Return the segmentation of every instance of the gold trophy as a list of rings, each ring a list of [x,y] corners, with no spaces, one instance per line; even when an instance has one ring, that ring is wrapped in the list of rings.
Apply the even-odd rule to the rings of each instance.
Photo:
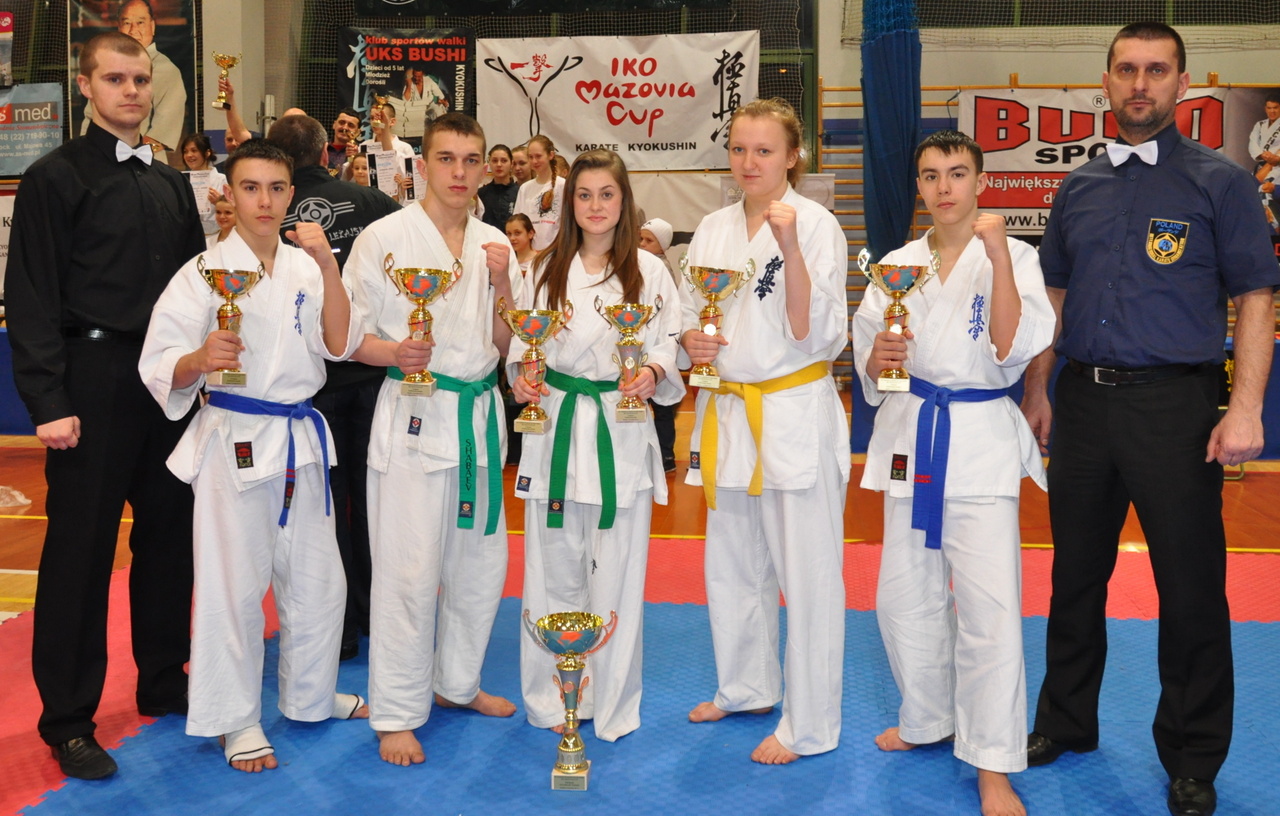
[[[885,309],[884,317],[887,330],[900,334],[908,327],[909,312],[901,300],[908,294],[920,288],[931,276],[931,268],[926,266],[866,264],[864,271],[868,278],[880,289],[892,298],[892,303]],[[882,392],[905,392],[910,390],[910,376],[904,368],[895,368],[882,371],[877,381],[877,389]]]
[[[589,681],[582,678],[586,656],[602,648],[616,630],[617,616],[612,612],[608,626],[600,616],[585,612],[561,612],[545,616],[532,623],[529,610],[524,611],[524,624],[534,642],[555,656],[558,674],[552,678],[558,689],[566,710],[564,730],[558,748],[557,760],[552,771],[552,790],[587,791],[591,762],[585,758],[585,748],[579,733],[577,712],[581,695]]]
[[[573,304],[566,301],[564,311],[546,310],[507,310],[505,298],[500,297],[497,304],[498,315],[508,324],[515,336],[528,345],[522,357],[522,374],[536,392],[545,380],[546,357],[541,348],[542,343],[554,337],[573,316]],[[548,416],[538,403],[540,399],[536,396],[521,412],[514,422],[514,430],[520,433],[545,434],[549,422]]]
[[[214,62],[221,70],[219,76],[219,80],[228,79],[230,69],[236,66],[243,55],[232,56],[228,54],[213,52],[212,56]],[[210,104],[213,108],[226,111],[230,108],[225,92],[219,91],[215,100]]]
[[[663,301],[659,294],[652,305],[625,303],[605,307],[598,295],[594,304],[597,311],[605,320],[619,330],[622,336],[616,346],[618,353],[612,356],[612,360],[619,365],[621,372],[619,386],[625,386],[638,376],[640,367],[647,362],[648,356],[642,353],[643,343],[635,335],[662,309]],[[617,407],[615,416],[617,422],[643,422],[647,420],[648,411],[646,403],[638,397],[622,397]]]
[[[716,303],[735,293],[753,277],[755,270],[754,259],[748,259],[744,272],[729,269],[689,265],[687,253],[680,261],[681,270],[693,290],[700,292],[707,299],[707,304],[699,316],[703,332],[713,337],[718,333],[723,313]],[[714,366],[708,362],[694,365],[690,371],[689,385],[717,390],[720,386],[720,378]]]
[[[408,319],[409,337],[414,340],[431,341],[433,319],[427,307],[443,296],[455,285],[462,275],[461,263],[456,260],[451,271],[419,268],[396,268],[392,252],[384,258],[384,271],[403,295],[414,302],[415,306]],[[430,397],[436,392],[437,384],[430,372],[425,370],[406,375],[401,385],[401,393],[406,396]]]
[[[370,123],[371,127],[378,127],[382,122],[384,110],[388,100],[388,96],[382,95],[374,94],[374,101],[370,109]]]
[[[266,273],[261,262],[255,271],[240,270],[210,269],[206,267],[203,254],[197,258],[197,270],[216,296],[224,297],[224,303],[217,308],[218,329],[240,334],[242,311],[234,302],[238,296],[247,295]],[[206,375],[206,384],[227,387],[244,387],[247,383],[247,375],[239,369],[218,369]]]

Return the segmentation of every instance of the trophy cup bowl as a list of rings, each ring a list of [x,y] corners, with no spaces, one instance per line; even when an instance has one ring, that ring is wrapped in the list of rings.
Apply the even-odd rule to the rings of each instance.
[[[740,271],[725,268],[689,265],[687,253],[680,261],[681,269],[692,290],[699,292],[708,302],[699,315],[702,331],[711,336],[718,334],[723,313],[716,303],[734,294],[753,277],[755,270],[755,259],[748,259],[744,270]],[[702,363],[693,366],[690,371],[689,384],[697,387],[715,389],[720,388],[720,378],[714,364]]]
[[[522,357],[522,375],[537,392],[545,381],[546,357],[540,345],[556,335],[572,317],[573,307],[571,302],[566,302],[564,311],[507,309],[505,299],[500,297],[497,304],[498,314],[512,330],[513,334],[528,346]],[[514,422],[514,430],[519,433],[544,434],[549,426],[549,417],[534,398],[521,412]]]
[[[624,386],[633,381],[639,374],[639,370],[647,361],[647,355],[642,353],[643,343],[635,336],[663,306],[662,296],[657,296],[653,305],[627,303],[605,306],[601,298],[597,297],[594,304],[597,312],[609,323],[615,327],[622,335],[616,346],[618,353],[611,358],[619,365],[621,373],[619,385]],[[649,416],[646,403],[636,396],[622,397],[617,406],[615,416],[617,422],[645,422]]]
[[[264,266],[260,263],[258,269],[253,271],[243,270],[211,269],[206,267],[203,254],[197,258],[197,270],[216,296],[222,297],[224,301],[217,310],[218,329],[240,334],[242,312],[234,300],[243,295],[247,296],[265,274]],[[206,374],[206,384],[227,387],[244,387],[247,383],[247,375],[241,369],[222,369]]]
[[[565,725],[558,748],[557,760],[552,771],[552,790],[587,790],[591,762],[585,758],[585,748],[578,730],[577,711],[581,695],[588,683],[582,679],[586,656],[602,648],[616,630],[617,616],[613,611],[608,625],[600,616],[586,612],[563,612],[547,615],[534,622],[526,609],[523,616],[524,625],[533,641],[556,657],[557,675],[552,678],[558,688],[566,710]]]
[[[908,294],[920,288],[930,277],[931,269],[926,266],[867,264],[864,271],[870,281],[882,291],[891,297],[892,301],[884,313],[886,329],[900,334],[908,327],[909,311],[901,300]],[[910,390],[910,378],[907,371],[901,367],[882,371],[877,381],[877,389],[882,392],[905,392]]]
[[[388,96],[382,95],[374,94],[374,101],[370,108],[370,126],[373,127],[381,125],[385,108],[388,100]]]
[[[455,285],[462,275],[461,263],[456,261],[451,271],[422,268],[395,268],[393,254],[388,253],[384,260],[384,271],[399,291],[416,305],[408,319],[409,335],[410,339],[431,341],[433,319],[427,307],[443,296]],[[430,397],[435,393],[437,385],[433,376],[425,369],[419,372],[406,375],[401,385],[401,393],[406,396]]]
[[[219,79],[229,79],[229,71],[238,64],[243,55],[232,56],[228,54],[213,52],[212,57],[215,64],[221,69]],[[228,110],[230,106],[225,92],[219,91],[215,99],[210,105],[215,109]]]

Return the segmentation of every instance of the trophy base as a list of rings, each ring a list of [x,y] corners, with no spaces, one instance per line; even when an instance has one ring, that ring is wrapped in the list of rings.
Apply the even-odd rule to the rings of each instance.
[[[206,384],[224,387],[243,387],[247,385],[247,375],[241,371],[215,371],[206,375]]]
[[[514,422],[514,430],[519,433],[540,435],[545,434],[550,423],[549,418],[539,419],[527,419],[517,418]]]
[[[881,392],[910,392],[910,377],[897,378],[881,377],[877,381],[877,390]]]
[[[422,382],[413,382],[403,381],[401,384],[401,394],[405,396],[416,397],[431,397],[436,392],[437,384],[435,381]]]
[[[569,773],[553,768],[551,776],[551,790],[586,791],[588,787],[591,761],[587,760],[585,770]]]
[[[216,101],[211,102],[211,108],[219,110],[228,110],[232,107],[229,103],[223,102],[221,103],[215,100]]]
[[[642,406],[635,408],[617,408],[615,416],[617,422],[621,423],[644,422],[648,420],[648,411],[646,407]]]
[[[716,389],[720,387],[721,381],[720,377],[716,375],[696,374],[689,374],[689,385],[701,388]]]

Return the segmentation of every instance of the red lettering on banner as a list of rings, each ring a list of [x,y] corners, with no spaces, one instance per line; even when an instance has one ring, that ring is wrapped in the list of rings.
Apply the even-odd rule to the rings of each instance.
[[[13,122],[12,109],[12,105],[0,106],[0,125],[9,124]]]
[[[1176,109],[1176,124],[1182,134],[1211,149],[1222,149],[1224,142],[1223,131],[1224,109],[1223,101],[1209,95],[1180,102]]]
[[[975,100],[975,139],[982,147],[985,153],[1017,148],[1031,139],[1030,129],[1026,125],[1030,117],[1028,107],[1011,100],[978,96]]]
[[[1069,122],[1070,130],[1063,130],[1063,110],[1058,108],[1042,107],[1039,110],[1039,140],[1052,144],[1059,144],[1083,140],[1093,136],[1095,119],[1094,114],[1088,112],[1070,111]]]
[[[642,59],[634,58],[612,58],[611,63],[611,74],[616,77],[620,73],[624,76],[652,76],[657,70],[657,60],[651,56]]]
[[[657,108],[647,111],[630,111],[621,103],[612,100],[606,107],[606,116],[611,125],[618,126],[629,120],[636,125],[647,125],[647,134],[649,138],[653,137],[654,127],[658,119],[662,118],[665,114],[663,109]]]

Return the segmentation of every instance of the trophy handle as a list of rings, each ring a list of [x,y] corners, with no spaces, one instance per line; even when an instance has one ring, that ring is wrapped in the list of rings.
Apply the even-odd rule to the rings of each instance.
[[[530,610],[525,609],[522,618],[524,627],[534,642],[549,654],[559,658],[551,649],[547,647],[539,634],[535,625],[532,621]]]
[[[565,300],[564,307],[561,311],[562,316],[560,324],[551,334],[549,339],[558,335],[572,318],[574,311],[574,307],[571,301]]]
[[[756,271],[756,264],[753,258],[748,258],[744,270],[740,276],[740,281],[734,292],[735,297],[754,276]]]
[[[593,647],[580,655],[584,658],[597,651],[603,647],[611,637],[616,629],[617,623],[617,618],[616,611],[611,611],[610,616],[610,621],[603,627],[605,632],[604,637],[593,646]]]
[[[505,297],[501,296],[497,299],[496,308],[496,312],[505,319],[505,314],[507,310],[506,305]]]
[[[660,312],[663,308],[664,300],[660,294],[655,296],[654,309],[655,314]]]
[[[451,276],[448,282],[444,287],[440,295],[442,299],[460,280],[463,274],[462,262],[456,258],[451,270]]]
[[[594,301],[594,307],[598,314],[608,323],[612,326],[612,320],[611,322],[603,310],[604,303],[602,298],[597,295]]]
[[[202,254],[197,257],[196,269],[198,273],[206,282],[210,287],[214,286],[212,276],[207,270],[207,266],[204,259],[204,255]]]

